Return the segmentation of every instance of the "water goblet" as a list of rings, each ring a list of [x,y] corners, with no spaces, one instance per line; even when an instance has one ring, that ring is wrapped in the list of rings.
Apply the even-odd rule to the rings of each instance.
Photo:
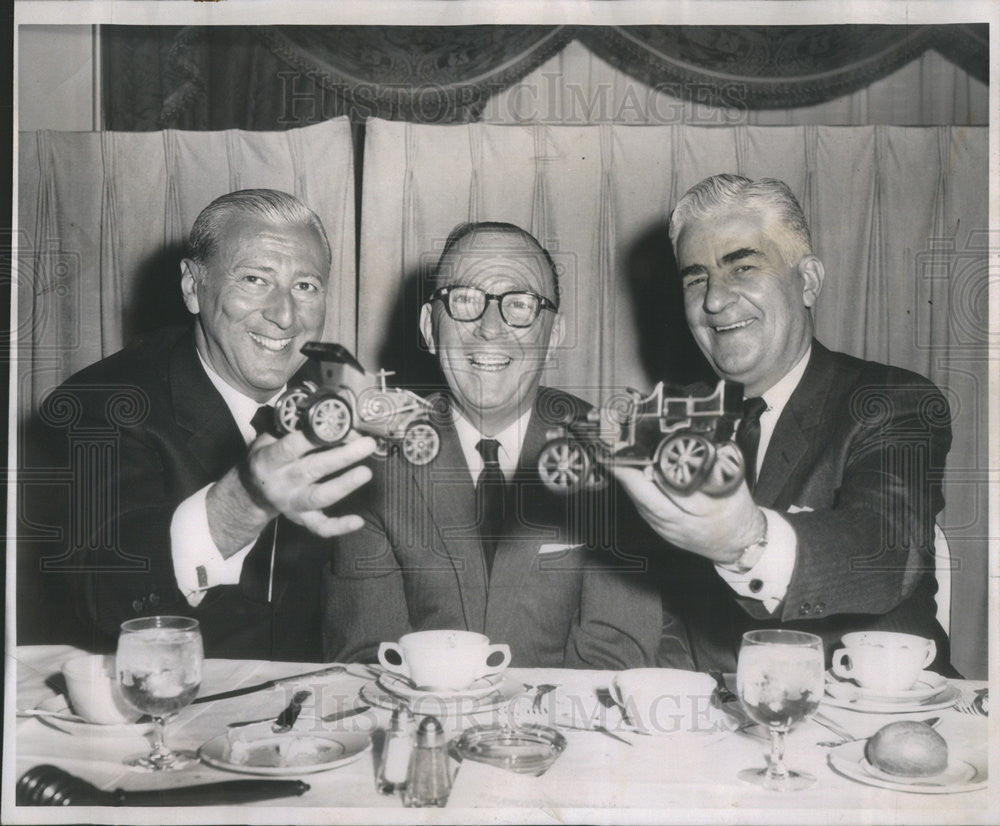
[[[124,764],[148,771],[165,771],[176,770],[197,761],[197,754],[185,751],[174,752],[164,745],[165,720],[190,704],[197,694],[202,679],[203,645],[198,622],[191,618],[171,616],[152,616],[122,622],[116,657],[116,672],[123,697],[131,706],[151,716],[154,722],[154,744],[151,753],[126,759]]]
[[[771,739],[770,759],[767,768],[742,770],[738,775],[740,779],[775,791],[792,791],[807,788],[815,783],[815,777],[809,774],[788,769],[784,763],[785,735],[794,723],[805,719],[817,711],[824,689],[824,656],[822,640],[817,636],[803,632],[776,629],[751,631],[744,633],[738,660],[737,673],[737,690],[742,706],[752,720],[768,727]]]

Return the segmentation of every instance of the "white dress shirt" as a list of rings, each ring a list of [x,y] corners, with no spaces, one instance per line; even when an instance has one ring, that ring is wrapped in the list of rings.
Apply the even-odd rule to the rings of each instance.
[[[209,587],[239,583],[244,561],[255,543],[256,539],[227,558],[223,557],[212,539],[208,521],[206,499],[210,483],[187,498],[177,507],[172,518],[170,532],[173,567],[178,587],[191,607],[198,607]],[[204,360],[199,352],[199,360],[207,375],[224,400],[247,445],[257,436],[251,422],[261,403],[244,395],[223,380]],[[282,389],[267,404],[273,404],[281,394]]]
[[[456,409],[453,408],[453,422],[474,484],[478,483],[478,478],[484,467],[484,461],[476,446],[481,439],[492,438],[499,442],[498,464],[508,482],[516,470],[532,410],[530,406],[522,415],[509,426],[492,437],[486,437]]]
[[[774,613],[783,601],[794,570],[797,553],[797,539],[793,528],[781,514],[771,509],[761,508],[767,522],[767,544],[759,560],[747,572],[737,573],[719,565],[715,566],[721,577],[741,596],[760,600],[769,613]],[[760,417],[761,432],[756,461],[756,479],[759,474],[776,425],[787,403],[803,376],[811,353],[811,347],[788,373],[762,395],[767,407]],[[752,581],[755,586],[753,591],[749,586]]]

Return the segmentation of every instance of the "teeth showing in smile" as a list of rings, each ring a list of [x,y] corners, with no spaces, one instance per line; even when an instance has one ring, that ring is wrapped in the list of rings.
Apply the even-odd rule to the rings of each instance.
[[[279,339],[275,339],[266,337],[250,332],[249,335],[254,341],[268,350],[276,352],[283,350],[292,340],[291,338]]]
[[[713,329],[717,332],[726,332],[747,327],[753,320],[745,320],[727,325],[716,325]]]
[[[484,371],[493,372],[499,371],[504,369],[511,363],[511,357],[499,355],[474,354],[469,357],[469,362],[475,369]]]

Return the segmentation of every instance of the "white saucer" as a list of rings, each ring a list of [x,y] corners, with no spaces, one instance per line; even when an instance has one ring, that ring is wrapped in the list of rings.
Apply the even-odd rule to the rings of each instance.
[[[829,695],[849,700],[861,699],[877,703],[907,703],[922,702],[938,695],[948,687],[947,679],[940,675],[930,671],[922,671],[914,685],[909,689],[894,691],[880,691],[859,686],[852,680],[844,680],[827,670],[826,677],[826,690]]]
[[[73,735],[100,736],[104,737],[143,736],[152,731],[154,724],[150,719],[143,722],[115,724],[98,724],[57,717],[38,716],[39,722],[63,732]],[[74,714],[65,696],[60,694],[45,699],[34,707],[40,710],[69,715]]]
[[[359,759],[372,746],[369,734],[358,732],[294,732],[262,738],[261,745],[274,741],[306,743],[317,748],[319,753],[316,762],[284,766],[255,765],[231,762],[229,741],[225,733],[208,741],[199,750],[199,757],[208,764],[227,771],[266,776],[292,776],[329,770],[351,763]]]
[[[888,696],[865,691],[849,681],[842,681],[828,674],[826,693],[822,700],[823,704],[862,712],[877,713],[899,713],[920,712],[950,708],[961,696],[961,691],[944,678],[930,672],[923,672],[921,679],[925,684],[925,688],[919,688],[913,697],[899,697],[900,691]],[[929,680],[938,683],[938,687],[932,689]]]
[[[509,679],[501,679],[500,683],[489,693],[480,697],[473,697],[466,695],[441,695],[433,693],[426,693],[410,698],[404,698],[388,691],[376,681],[364,684],[358,692],[362,701],[373,706],[389,709],[405,707],[417,715],[432,715],[440,718],[445,717],[455,718],[491,710],[505,704],[523,692],[523,684]]]
[[[390,693],[408,700],[424,697],[433,697],[447,699],[468,697],[473,698],[483,697],[495,691],[504,679],[502,674],[492,675],[478,679],[466,688],[458,690],[440,690],[422,689],[414,687],[411,681],[400,675],[389,673],[383,673],[377,680],[378,686]]]
[[[988,765],[985,753],[978,753],[956,749],[950,750],[948,766],[945,771],[937,775],[919,778],[895,776],[882,771],[871,765],[864,756],[865,740],[844,744],[831,750],[828,756],[829,763],[837,772],[849,778],[870,785],[900,791],[928,794],[942,794],[974,791],[986,787],[988,779]]]

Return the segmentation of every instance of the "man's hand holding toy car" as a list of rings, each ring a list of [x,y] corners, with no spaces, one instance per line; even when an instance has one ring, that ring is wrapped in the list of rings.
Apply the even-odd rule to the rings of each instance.
[[[652,466],[642,469],[617,465],[613,462],[608,464],[616,477],[632,498],[641,515],[660,536],[678,547],[704,556],[721,565],[740,563],[741,568],[751,568],[763,552],[767,523],[764,513],[754,502],[744,479],[728,496],[713,496],[697,490],[689,494],[667,493],[654,483]],[[745,556],[744,551],[752,547],[756,550]]]

